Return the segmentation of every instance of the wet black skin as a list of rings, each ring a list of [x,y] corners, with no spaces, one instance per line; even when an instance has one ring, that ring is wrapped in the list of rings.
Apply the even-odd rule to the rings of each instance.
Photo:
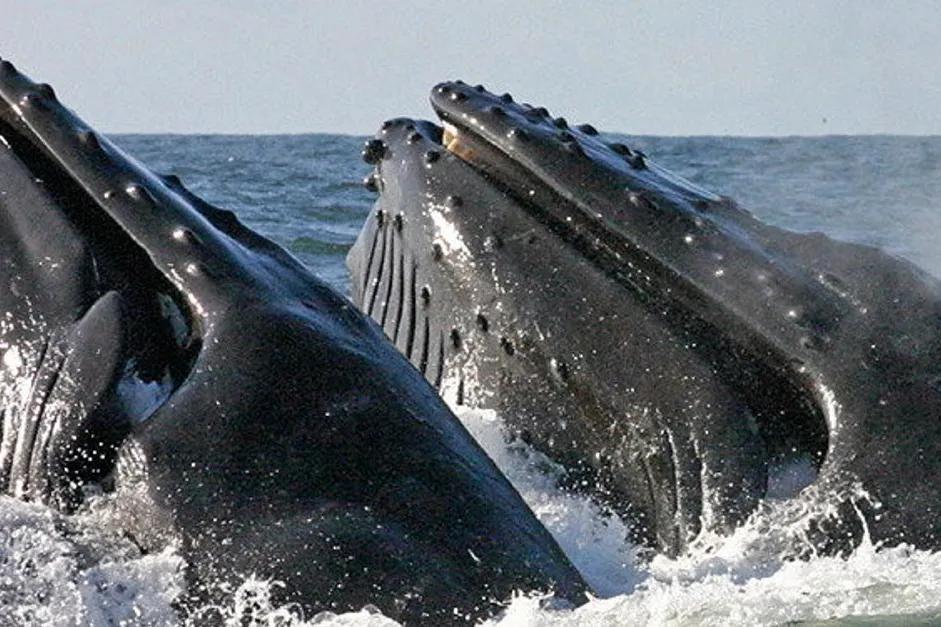
[[[192,595],[183,605],[203,625],[220,619],[200,609],[251,574],[285,583],[273,589],[276,603],[295,602],[307,617],[324,610],[356,610],[369,603],[405,624],[461,624],[494,614],[515,590],[545,590],[576,603],[584,600],[585,585],[547,532],[423,378],[363,315],[279,247],[241,225],[233,215],[199,200],[172,177],[156,177],[60,105],[50,87],[32,82],[4,60],[0,65],[0,377],[0,486],[7,493],[69,511],[80,503],[82,484],[102,480],[112,485],[116,521],[147,550],[178,541],[187,563]]]
[[[348,260],[353,276],[354,301],[383,325],[398,346],[452,402],[497,408],[513,430],[568,468],[573,482],[587,487],[632,523],[634,537],[672,555],[682,551],[703,530],[726,532],[751,512],[765,495],[768,470],[803,459],[819,470],[811,492],[833,502],[839,515],[820,522],[813,539],[818,549],[837,550],[852,546],[866,528],[875,540],[939,549],[938,508],[941,504],[941,290],[940,282],[911,264],[873,248],[834,241],[820,234],[797,234],[763,224],[735,204],[680,179],[623,144],[607,141],[591,126],[574,127],[540,109],[457,82],[437,85],[431,102],[442,122],[457,128],[461,146],[454,155],[443,147],[441,126],[402,118],[387,122],[363,154],[377,168],[366,184],[380,193],[376,206]],[[843,499],[861,487],[871,498],[855,503]]]

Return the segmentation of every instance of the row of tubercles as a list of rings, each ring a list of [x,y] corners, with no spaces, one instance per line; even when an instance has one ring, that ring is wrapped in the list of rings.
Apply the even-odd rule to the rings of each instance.
[[[518,113],[534,123],[547,123],[559,130],[557,137],[567,150],[576,154],[584,154],[584,149],[579,145],[577,137],[570,131],[574,130],[590,137],[597,137],[601,133],[591,124],[580,124],[572,128],[564,117],[553,118],[545,107],[535,107],[527,103],[516,105],[512,95],[508,93],[499,96],[487,91],[483,85],[476,85],[473,90],[498,102],[488,107],[487,112],[496,117],[503,117],[507,115],[506,106],[515,106]],[[623,158],[632,169],[646,169],[644,152],[632,151],[624,142],[604,142],[605,146]],[[469,99],[468,94],[445,84],[437,88],[438,92],[456,103],[463,103]],[[508,137],[518,141],[526,141],[529,137],[523,128],[513,127],[508,132]],[[456,85],[467,87],[462,81],[455,81]]]
[[[624,158],[630,167],[637,169],[646,169],[645,154],[640,151],[632,151],[625,143],[613,142],[605,145],[611,150]],[[557,137],[566,149],[575,154],[585,154],[575,134],[568,130],[568,123],[562,117],[554,119],[553,124],[560,129]],[[628,189],[629,199],[635,206],[656,209],[654,201],[645,193]],[[543,107],[536,108],[524,103],[522,113],[531,118],[552,119],[549,111]],[[441,94],[449,94],[452,100],[461,102],[469,98],[465,92],[453,90],[445,84],[438,87]],[[508,138],[526,141],[529,137],[522,128],[514,127],[507,132]],[[598,136],[598,131],[587,123],[574,128],[587,136]],[[488,111],[498,117],[507,116],[506,111],[499,105],[492,105]],[[498,98],[504,103],[514,104],[513,97],[507,92]],[[494,97],[481,84],[472,88],[478,92]],[[464,85],[460,80],[457,84]]]
[[[52,86],[46,83],[33,83],[31,90],[26,92],[20,99],[20,107],[48,110],[50,104],[58,104],[58,99]],[[90,129],[84,128],[76,132],[76,140],[92,153],[97,153],[108,159],[103,145],[97,133]],[[125,194],[135,202],[153,205],[157,203],[148,188],[140,182],[132,182],[124,187]],[[184,227],[178,227],[173,230],[171,235],[174,240],[190,246],[198,246],[200,243],[198,238],[191,230]],[[8,76],[22,77],[13,64],[3,59],[0,63],[0,72]],[[194,275],[200,274],[202,270],[198,264],[188,264],[186,269],[189,274]],[[112,200],[117,193],[111,189],[103,193],[104,200]],[[169,183],[180,183],[178,177],[168,178]]]

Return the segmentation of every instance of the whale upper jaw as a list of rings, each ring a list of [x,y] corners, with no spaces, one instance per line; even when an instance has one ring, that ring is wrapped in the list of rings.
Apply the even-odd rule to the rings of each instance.
[[[848,484],[861,485],[883,508],[877,512],[863,507],[870,531],[887,540],[913,539],[927,547],[940,544],[925,504],[941,501],[936,480],[916,481],[913,499],[896,499],[898,477],[941,477],[941,466],[923,461],[939,457],[941,442],[932,426],[941,420],[941,288],[938,281],[910,264],[869,247],[838,242],[819,234],[797,234],[763,224],[738,206],[668,172],[639,151],[610,140],[589,125],[572,125],[545,110],[459,82],[437,84],[430,97],[441,124],[396,118],[387,122],[363,154],[377,168],[366,184],[381,195],[350,257],[355,299],[392,335],[411,315],[444,341],[440,367],[426,361],[426,374],[455,400],[485,405],[505,403],[505,416],[541,414],[512,425],[572,467],[594,466],[587,458],[611,452],[602,442],[564,445],[580,415],[602,415],[632,407],[624,387],[648,387],[640,406],[663,406],[645,368],[663,377],[665,355],[697,374],[700,389],[736,400],[718,412],[732,434],[736,422],[756,428],[766,464],[753,464],[751,454],[730,464],[746,466],[744,474],[790,461],[810,462],[821,472],[817,483],[839,492]],[[680,483],[685,469],[695,469],[698,452],[683,463],[677,425],[668,425],[669,442],[651,445],[666,468],[661,482],[650,468],[634,470],[651,477],[648,486],[620,487],[622,499],[648,501],[641,525],[651,526],[651,516],[675,530],[653,541],[669,551],[680,550],[699,527],[694,523],[677,524],[671,514],[690,506],[689,519],[707,515],[691,491],[686,506],[673,497],[658,505],[640,493],[658,484]],[[592,321],[583,311],[603,311],[607,320],[631,321],[619,329]],[[618,348],[633,336],[645,337],[651,348]],[[713,505],[747,509],[749,500],[720,499]],[[715,446],[719,436],[698,435],[699,451]],[[674,390],[690,390],[683,372],[674,371]],[[397,342],[416,363],[415,342]],[[618,354],[620,366],[589,355]],[[602,334],[606,341],[569,341],[590,334]],[[685,354],[665,351],[664,343],[686,346]],[[858,537],[858,516],[848,511],[852,531]],[[868,452],[878,439],[878,455]]]
[[[109,212],[125,212],[157,223],[148,186],[179,185],[174,180],[156,180],[64,108],[49,85],[33,83],[6,61],[0,61],[0,252],[4,262],[0,270],[0,306],[6,318],[0,336],[3,425],[0,452],[0,482],[8,493],[69,510],[80,500],[80,486],[110,473],[117,448],[134,426],[154,413],[188,374],[202,343],[203,326],[190,295],[181,292],[174,274],[156,265],[147,250]],[[162,225],[170,243],[177,222]],[[182,254],[175,265],[185,267]]]
[[[155,413],[191,373],[220,321],[231,311],[257,303],[306,302],[313,308],[332,307],[342,310],[339,300],[286,251],[242,225],[231,212],[216,208],[189,192],[175,176],[156,176],[61,104],[50,85],[34,82],[5,60],[0,61],[0,185],[0,243],[5,260],[0,276],[9,287],[0,297],[8,321],[1,337],[7,358],[0,366],[6,392],[0,475],[10,493],[70,509],[79,497],[77,486],[113,467],[115,447],[132,429]],[[87,464],[88,457],[101,448],[101,463]]]

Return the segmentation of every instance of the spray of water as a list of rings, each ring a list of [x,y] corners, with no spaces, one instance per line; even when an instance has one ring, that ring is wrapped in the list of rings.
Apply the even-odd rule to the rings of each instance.
[[[809,535],[814,523],[830,514],[833,499],[814,499],[813,486],[798,495],[767,500],[747,522],[729,536],[702,536],[682,557],[645,559],[643,551],[627,543],[624,523],[588,499],[559,489],[562,469],[507,435],[493,412],[460,409],[460,417],[504,471],[599,595],[578,610],[559,609],[545,598],[520,595],[502,615],[484,623],[490,627],[562,627],[636,624],[689,626],[742,624],[776,625],[843,618],[848,625],[867,617],[897,624],[925,623],[941,615],[941,555],[906,547],[879,547],[866,538],[851,554],[842,557],[813,555]],[[46,508],[0,496],[0,625],[106,626],[197,627],[210,613],[232,627],[388,627],[396,624],[368,605],[354,613],[302,616],[294,605],[275,606],[271,594],[281,584],[249,577],[220,604],[207,607],[183,623],[173,607],[184,591],[183,561],[171,547],[158,554],[144,555],[109,522],[108,497],[99,496],[75,516],[62,516]],[[867,495],[849,486],[842,497],[850,503],[870,504]]]

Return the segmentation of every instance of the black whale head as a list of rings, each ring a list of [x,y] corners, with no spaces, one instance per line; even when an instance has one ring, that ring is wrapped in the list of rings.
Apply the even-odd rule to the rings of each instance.
[[[115,448],[136,423],[143,423],[190,376],[215,327],[233,310],[250,301],[297,299],[344,316],[345,304],[310,275],[287,252],[243,226],[231,212],[215,208],[187,191],[176,177],[154,175],[62,106],[50,86],[33,82],[6,60],[0,63],[0,123],[3,195],[0,201],[2,271],[7,322],[3,330],[5,419],[0,475],[11,493],[69,508],[75,503],[77,486],[113,465]],[[36,373],[24,390],[25,373]]]
[[[425,381],[362,314],[279,247],[240,224],[234,215],[199,200],[174,178],[155,176],[62,106],[48,86],[34,83],[5,61],[0,64],[0,262],[0,488],[9,493],[67,508],[77,503],[82,484],[111,474],[115,514],[122,527],[147,549],[159,547],[170,537],[180,541],[198,603],[217,597],[250,574],[283,582],[276,601],[296,603],[306,612],[355,610],[370,602],[406,624],[461,624],[491,613],[516,589],[554,589],[573,601],[583,600],[584,582],[519,497]]]
[[[458,82],[436,85],[430,98],[443,126],[404,120],[389,121],[366,153],[378,165],[371,182],[381,194],[350,260],[356,300],[395,337],[400,312],[414,312],[443,348],[440,371],[429,361],[429,378],[456,392],[455,400],[499,406],[515,428],[568,467],[588,471],[608,501],[635,521],[644,537],[675,553],[704,528],[720,529],[742,518],[765,492],[764,473],[772,466],[802,460],[820,468],[819,484],[837,491],[859,482],[883,508],[867,522],[873,537],[938,545],[931,514],[941,501],[938,428],[941,307],[937,282],[917,268],[871,248],[836,242],[818,234],[795,234],[762,224],[735,204],[688,183],[621,143],[608,141],[589,125],[574,127],[544,110]],[[905,499],[896,497],[900,477],[918,478]]]
[[[683,347],[690,340],[628,298],[610,276],[514,196],[441,145],[442,130],[427,122],[399,119],[388,121],[367,151],[382,155],[372,182],[381,190],[378,202],[348,260],[352,271],[354,299],[381,324],[396,344],[452,403],[498,408],[514,429],[567,467],[572,484],[599,487],[607,502],[629,516],[635,537],[679,552],[702,528],[727,529],[749,512],[764,489],[766,461],[747,408],[735,399],[724,382]],[[655,363],[642,362],[635,356],[640,350],[659,354]]]

